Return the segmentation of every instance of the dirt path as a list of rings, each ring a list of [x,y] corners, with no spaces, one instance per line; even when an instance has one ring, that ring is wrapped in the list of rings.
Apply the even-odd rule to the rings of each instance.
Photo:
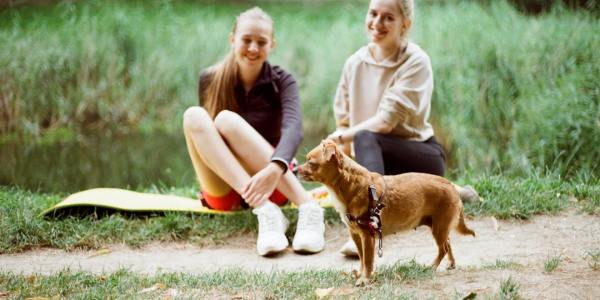
[[[500,282],[511,276],[521,287],[520,292],[527,298],[562,299],[566,298],[589,299],[600,299],[600,270],[592,270],[588,251],[600,251],[600,217],[566,212],[556,216],[538,216],[529,221],[500,221],[496,223],[490,217],[467,220],[468,225],[478,233],[476,238],[452,235],[452,243],[458,269],[451,271],[444,270],[445,260],[433,280],[415,282],[403,287],[420,294],[426,289],[431,296],[449,297],[455,294],[463,295],[471,291],[482,293],[496,293]],[[236,268],[252,271],[323,269],[336,269],[347,271],[357,267],[357,261],[340,256],[337,250],[346,240],[345,229],[340,226],[328,227],[326,234],[327,246],[323,252],[313,255],[301,255],[288,250],[274,257],[259,257],[254,250],[254,236],[237,237],[227,240],[225,244],[201,247],[177,244],[156,244],[139,249],[132,249],[119,245],[98,251],[78,251],[68,252],[52,249],[37,250],[18,254],[0,255],[0,271],[28,274],[35,273],[49,274],[66,268],[96,272],[113,272],[122,267],[144,274],[153,274],[159,272],[179,272],[194,273],[213,272],[221,269]],[[424,264],[430,263],[437,251],[428,228],[422,227],[417,230],[390,237],[384,241],[384,256],[376,260],[377,265],[387,265],[412,259]],[[550,258],[561,254],[562,261],[553,273],[544,273],[544,263]],[[488,268],[498,260],[520,264],[521,268]]]

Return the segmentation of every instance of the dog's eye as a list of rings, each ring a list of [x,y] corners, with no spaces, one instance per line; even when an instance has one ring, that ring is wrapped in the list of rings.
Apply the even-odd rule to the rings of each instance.
[[[308,165],[310,168],[314,168],[318,166],[318,164],[314,162],[309,161],[308,164]]]

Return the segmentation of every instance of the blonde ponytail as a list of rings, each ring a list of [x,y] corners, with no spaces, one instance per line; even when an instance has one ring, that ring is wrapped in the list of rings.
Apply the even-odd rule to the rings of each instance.
[[[402,21],[409,20],[412,22],[413,18],[414,10],[414,0],[397,0],[396,3],[402,17]],[[400,37],[402,42],[406,44],[409,30],[408,28],[402,32]]]
[[[235,97],[235,88],[238,78],[238,68],[233,51],[230,51],[222,61],[215,65],[211,66],[208,70],[208,82],[202,98],[204,107],[213,119],[220,111],[225,110],[238,111],[238,106]]]

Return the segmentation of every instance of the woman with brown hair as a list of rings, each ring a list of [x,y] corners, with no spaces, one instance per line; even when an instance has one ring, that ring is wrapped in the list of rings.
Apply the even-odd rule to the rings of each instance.
[[[250,206],[258,217],[259,231],[257,242],[257,250],[260,255],[269,255],[283,250],[289,245],[285,233],[288,223],[279,206],[285,203],[288,199],[298,206],[299,215],[297,228],[293,243],[293,250],[303,252],[320,252],[324,247],[324,226],[322,209],[305,190],[289,169],[303,136],[299,96],[296,82],[291,74],[267,61],[268,55],[275,46],[273,23],[270,17],[259,8],[255,7],[240,14],[237,18],[229,38],[231,49],[223,60],[202,72],[199,82],[199,96],[201,105],[188,108],[184,114],[183,126],[188,149],[201,189],[201,197],[207,206],[220,210],[231,210]]]

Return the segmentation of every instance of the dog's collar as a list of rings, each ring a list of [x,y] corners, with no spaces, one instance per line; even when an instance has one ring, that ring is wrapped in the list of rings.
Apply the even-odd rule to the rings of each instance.
[[[380,175],[383,181],[383,190],[380,197],[377,196],[377,192],[374,184],[370,184],[368,188],[369,201],[368,204],[368,211],[360,216],[356,217],[353,216],[349,213],[345,213],[348,220],[361,226],[368,229],[371,235],[375,236],[377,234],[379,241],[378,256],[382,257],[382,234],[381,211],[385,206],[384,201],[384,197],[387,190],[387,183],[384,177]]]

